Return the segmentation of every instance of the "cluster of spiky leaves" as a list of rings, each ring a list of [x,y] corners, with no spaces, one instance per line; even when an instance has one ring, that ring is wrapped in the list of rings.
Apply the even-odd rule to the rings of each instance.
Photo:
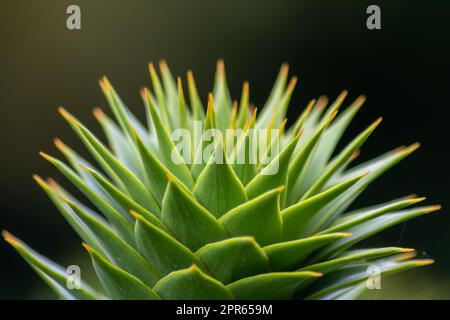
[[[362,249],[350,249],[356,244],[374,234],[404,221],[437,210],[438,206],[406,208],[423,200],[414,196],[408,196],[370,207],[347,212],[350,205],[376,178],[414,151],[418,146],[401,147],[354,167],[348,166],[380,122],[381,118],[364,130],[338,153],[335,149],[345,130],[365,100],[362,96],[338,114],[347,93],[343,92],[329,107],[324,97],[311,101],[295,123],[285,130],[285,116],[296,81],[295,76],[288,84],[288,67],[283,65],[268,99],[258,116],[255,108],[249,104],[249,84],[244,83],[240,102],[232,102],[227,86],[223,63],[219,60],[213,93],[209,94],[206,115],[191,72],[187,73],[189,108],[185,100],[180,78],[176,83],[165,63],[161,62],[159,76],[151,63],[149,67],[153,90],[143,89],[141,93],[147,114],[147,127],[134,117],[105,77],[99,82],[116,122],[97,108],[93,112],[104,130],[109,146],[100,141],[78,120],[61,107],[59,111],[86,146],[102,170],[95,167],[58,139],[54,142],[69,164],[46,154],[40,153],[71,181],[96,209],[83,204],[52,180],[44,181],[35,175],[37,181],[80,237],[91,258],[104,291],[100,293],[84,282],[79,290],[70,290],[65,286],[69,276],[63,268],[48,260],[5,231],[4,236],[59,296],[66,299],[287,299],[293,298],[316,299],[344,299],[356,297],[365,287],[368,265],[377,265],[384,275],[428,264],[433,261],[413,259],[413,249],[393,247]],[[193,120],[203,121],[204,129],[217,128],[223,131],[227,128],[244,129],[233,150],[223,150],[221,140],[213,141],[216,152],[255,152],[244,136],[249,129],[280,129],[281,151],[271,163],[264,165],[261,158],[255,163],[219,163],[185,164],[180,153],[172,155],[175,145],[170,133],[177,128],[192,130]],[[280,168],[274,176],[263,174],[276,160]],[[202,143],[189,151],[194,154],[206,146]]]

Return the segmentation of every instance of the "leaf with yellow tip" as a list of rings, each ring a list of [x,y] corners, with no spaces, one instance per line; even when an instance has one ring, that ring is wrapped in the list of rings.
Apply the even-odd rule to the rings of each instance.
[[[191,174],[178,150],[175,145],[167,129],[163,124],[151,99],[148,90],[144,90],[143,97],[146,107],[150,110],[157,137],[160,160],[170,172],[182,181],[187,187],[192,187],[193,183],[193,179]]]
[[[238,134],[234,150],[226,151],[230,153],[230,159],[232,159],[232,165],[233,169],[245,187],[255,176],[258,172],[258,148],[256,143],[258,139],[256,132],[253,127],[255,123],[254,121],[256,114],[256,110],[255,108],[251,122],[247,122],[245,128],[236,130],[236,134]]]
[[[101,189],[95,182],[95,181],[86,171],[81,168],[81,165],[85,165],[90,167],[94,167],[91,163],[81,156],[71,148],[64,143],[58,138],[54,138],[54,144],[57,148],[63,155],[66,159],[74,171],[76,171],[79,175],[89,187],[100,194],[103,193]]]
[[[302,197],[303,200],[313,195],[318,193],[335,172],[345,163],[347,159],[351,157],[353,153],[359,149],[360,147],[368,138],[380,123],[383,118],[380,117],[372,124],[349,143],[330,163],[325,170],[321,175],[306,192]]]
[[[178,101],[178,105],[179,109],[178,114],[178,120],[179,122],[176,128],[179,129],[183,128],[185,129],[189,129],[190,127],[190,116],[189,111],[186,107],[186,106],[182,85],[181,78],[177,76],[177,83]]]
[[[149,63],[148,68],[149,66],[149,71],[152,83],[153,91],[154,91],[156,95],[157,103],[161,118],[163,123],[170,128],[170,125],[168,111],[167,109],[165,93],[158,75],[153,64],[154,63]]]
[[[60,139],[56,138],[54,142],[57,147],[61,152],[64,156],[72,168],[79,176],[88,187],[99,196],[100,196],[106,201],[124,217],[128,220],[132,221],[128,211],[119,204],[114,199],[110,198],[108,193],[103,187],[85,168],[87,167],[94,168],[94,166],[62,142]],[[114,186],[119,190],[121,183],[120,186]],[[61,185],[57,187],[61,190]]]
[[[217,124],[219,129],[224,132],[228,125],[231,117],[232,106],[232,102],[229,91],[226,79],[224,62],[220,58],[217,63],[214,87],[214,103],[216,108],[217,120]]]
[[[335,291],[355,285],[367,280],[367,279],[373,275],[367,271],[368,264],[362,264],[360,265],[347,267],[332,273],[329,275],[325,276],[314,283],[304,294],[303,298],[310,300],[323,299]],[[418,267],[425,266],[433,263],[433,260],[418,260],[398,261],[395,258],[391,259],[378,260],[369,263],[378,266],[380,272],[378,275],[384,278],[386,276],[395,273]]]
[[[340,256],[330,260],[328,260],[314,264],[310,264],[306,263],[304,267],[301,268],[297,271],[302,271],[307,270],[319,272],[326,274],[333,271],[345,266],[350,265],[353,263],[359,263],[397,254],[414,252],[414,249],[406,248],[390,247],[385,248],[379,248],[363,249],[347,251],[346,253]]]
[[[304,183],[305,176],[308,174],[308,170],[312,160],[311,157],[321,136],[322,136],[326,129],[334,119],[337,113],[334,113],[329,116],[327,120],[310,135],[296,154],[295,150],[289,165],[288,172],[288,180],[287,203],[289,205],[298,201],[301,197],[302,186]],[[300,143],[297,143],[296,149],[297,148]]]
[[[293,91],[297,83],[298,79],[298,78],[294,76],[290,80],[286,89],[274,113],[275,117],[273,121],[272,127],[274,128],[278,128],[285,117],[286,115],[290,100],[292,96]]]
[[[289,68],[288,64],[284,63],[281,67],[276,80],[273,88],[262,110],[263,110],[257,122],[257,128],[266,128],[272,117],[274,113],[274,109],[279,106],[283,95],[285,91]]]
[[[302,128],[303,128],[305,132],[305,136],[308,137],[321,123],[325,119],[322,115],[323,114],[327,107],[329,100],[327,96],[322,95],[317,98],[314,105],[311,109],[308,115],[304,121]]]
[[[241,98],[240,101],[238,114],[236,124],[236,128],[243,128],[249,116],[249,85],[248,81],[245,81],[242,88]]]
[[[71,208],[61,200],[61,194],[38,176],[34,174],[33,178],[44,191],[48,196],[69,224],[80,237],[83,241],[88,243],[97,250],[103,253],[105,253],[101,246],[98,242],[96,238],[94,233],[81,221]]]
[[[408,156],[418,148],[418,144],[414,144],[406,148],[399,148],[386,153],[379,157],[348,170],[334,179],[331,179],[330,183],[338,183],[355,175],[359,175],[364,172],[368,173],[367,175],[329,204],[319,212],[317,214],[318,227],[325,223],[329,223],[330,224],[342,214],[363,191],[377,178],[390,168]]]
[[[201,121],[205,119],[205,114],[204,109],[199,96],[192,71],[188,71],[187,73],[188,85],[189,96],[190,100],[190,104],[193,114],[193,119],[197,121]]]
[[[194,141],[193,148],[193,162],[191,168],[191,172],[193,177],[197,179],[200,174],[206,166],[206,162],[210,159],[205,159],[205,151],[212,145],[214,140],[216,137],[216,132],[217,126],[215,113],[214,106],[214,99],[211,93],[208,96],[207,111],[205,120],[202,126],[202,132],[198,132],[194,134],[194,138],[196,138],[196,134],[199,135],[199,140]]]
[[[101,196],[90,188],[77,174],[61,161],[42,152],[41,153],[42,156],[51,163],[68,179],[102,212],[111,224],[115,227],[128,243],[133,244],[134,242],[134,238],[131,224]]]
[[[107,116],[103,112],[100,108],[95,108],[93,111],[94,114],[101,126],[104,132],[112,151],[118,160],[122,163],[129,169],[137,176],[143,180],[142,170],[139,163],[137,156],[136,158],[137,153],[135,149],[128,138],[124,135],[120,128]]]
[[[118,122],[129,142],[133,142],[133,136],[131,130],[133,127],[137,127],[141,128],[142,126],[132,114],[126,106],[118,95],[114,88],[111,84],[106,76],[103,76],[99,81],[100,86],[116,119]],[[142,132],[145,130],[139,130]]]
[[[123,185],[136,202],[143,206],[150,211],[158,215],[160,213],[160,209],[153,197],[140,180],[128,169],[121,163],[117,159],[92,133],[63,109],[59,109],[63,116],[69,123],[75,131],[78,134],[92,154],[114,181],[117,181]]]
[[[351,227],[366,221],[377,217],[389,212],[402,209],[425,200],[423,196],[422,198],[409,198],[398,200],[381,207],[352,214],[347,214],[343,217],[334,222],[332,226],[326,229],[319,232],[319,234],[326,234],[332,232],[337,232],[347,230]]]
[[[350,123],[365,101],[365,96],[359,96],[350,106],[346,108],[326,130],[318,142],[311,160],[311,163],[305,175],[302,189],[304,190],[314,182],[324,170],[328,161],[329,161],[339,141]],[[333,105],[336,105],[335,111],[341,103],[347,93],[344,91],[336,100]],[[322,123],[326,121],[326,117],[324,116],[321,121]],[[327,111],[328,115],[330,109],[334,109],[331,106]]]
[[[287,117],[282,122],[278,131],[278,135],[272,136],[271,132],[272,128],[267,129],[267,135],[266,139],[268,147],[266,148],[265,152],[260,152],[264,149],[264,145],[261,151],[259,151],[258,156],[258,170],[261,170],[270,163],[270,157],[274,157],[273,156],[274,149],[276,153],[283,145],[284,147],[283,140],[285,132],[285,127],[287,123]],[[300,130],[297,135],[301,136],[303,134],[303,130]],[[261,141],[260,146],[261,148]]]
[[[179,123],[178,103],[178,99],[177,88],[176,82],[165,60],[159,60],[159,68],[161,75],[162,83],[164,88],[165,100],[165,106],[167,114],[167,121],[168,119],[167,127],[169,130],[173,130],[177,129],[177,123]]]
[[[375,234],[400,223],[422,215],[436,211],[441,209],[441,206],[428,206],[426,207],[421,207],[399,211],[382,215],[382,216],[363,222],[348,228],[346,231],[350,232],[354,235],[350,238],[348,238],[339,240],[323,248],[312,258],[311,262],[317,262],[333,255],[333,257],[359,242]]]
[[[232,104],[232,110],[230,118],[230,121],[228,125],[227,124],[227,128],[234,129],[236,128],[237,114],[237,102],[235,99]]]
[[[71,290],[67,289],[67,284],[69,283],[72,276],[67,273],[65,269],[36,252],[24,243],[5,230],[2,231],[2,235],[6,242],[8,242],[43,279],[51,287],[59,292],[61,297],[66,299],[71,297],[82,300],[94,300],[102,297],[87,284],[81,280],[80,287],[75,290]]]
[[[295,124],[288,129],[287,136],[291,137],[296,134],[301,130],[303,129],[303,125],[308,117],[312,109],[316,102],[316,99],[311,99],[308,103],[306,107],[300,115],[295,122]]]
[[[325,112],[322,117],[321,122],[326,121],[329,116],[338,111],[348,94],[348,92],[347,90],[343,90],[338,96],[333,103],[329,106]]]

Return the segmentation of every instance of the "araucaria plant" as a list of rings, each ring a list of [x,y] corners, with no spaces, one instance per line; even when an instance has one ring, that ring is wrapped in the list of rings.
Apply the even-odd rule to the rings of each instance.
[[[105,77],[100,80],[100,86],[112,111],[115,121],[97,108],[93,112],[104,130],[108,145],[93,135],[81,122],[62,107],[58,110],[88,149],[99,169],[58,139],[54,142],[69,164],[45,153],[40,154],[58,169],[87,199],[89,204],[82,203],[53,180],[34,177],[81,239],[103,288],[98,292],[85,282],[73,283],[73,275],[35,251],[6,231],[2,235],[23,257],[47,284],[63,299],[349,299],[357,297],[370,283],[373,269],[381,276],[433,263],[429,260],[414,259],[414,250],[400,247],[355,248],[361,241],[387,228],[438,209],[437,205],[409,208],[425,198],[407,196],[365,208],[348,211],[352,203],[375,179],[417,149],[418,144],[398,148],[357,166],[351,165],[362,145],[380,123],[380,118],[364,130],[340,151],[335,149],[345,130],[366,99],[361,96],[339,113],[346,96],[345,90],[329,107],[324,97],[311,101],[295,122],[286,127],[285,117],[296,80],[295,76],[288,82],[288,66],[283,64],[267,101],[259,113],[249,102],[249,84],[244,83],[240,102],[233,102],[228,91],[223,62],[218,62],[213,93],[209,95],[205,112],[191,72],[187,72],[188,104],[185,100],[180,78],[174,80],[165,62],[160,62],[160,75],[149,65],[152,89],[143,88],[141,92],[147,115],[145,125],[134,116]],[[209,140],[194,134],[194,121],[201,121],[203,133],[211,129],[223,134],[210,134]],[[173,134],[179,128],[193,133],[194,139],[179,142]],[[266,144],[254,143],[253,132],[266,129]],[[185,161],[198,155],[211,157],[206,161]],[[225,134],[226,129],[234,129],[235,135]],[[243,155],[244,161],[229,161]]]

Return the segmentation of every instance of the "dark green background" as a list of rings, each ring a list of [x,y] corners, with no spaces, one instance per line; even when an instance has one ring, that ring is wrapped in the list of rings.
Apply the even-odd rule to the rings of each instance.
[[[187,68],[194,70],[203,98],[211,87],[216,58],[225,58],[232,95],[238,97],[243,79],[251,82],[251,100],[257,105],[261,105],[269,91],[280,64],[286,60],[300,80],[293,98],[289,118],[294,120],[309,99],[324,93],[333,99],[344,88],[349,89],[351,99],[364,92],[369,98],[348,133],[346,139],[381,115],[386,119],[362,151],[361,161],[400,145],[421,141],[423,145],[419,152],[378,180],[357,203],[367,205],[412,193],[429,196],[429,203],[441,203],[445,207],[441,212],[409,222],[385,232],[369,243],[398,245],[418,248],[420,256],[437,259],[436,265],[393,280],[369,298],[450,298],[450,291],[446,285],[450,279],[450,217],[447,213],[449,170],[449,120],[447,111],[450,107],[449,52],[449,5],[444,1],[296,1],[224,1],[174,0],[121,1],[113,0],[57,1],[43,0],[37,1],[5,0],[0,2],[0,97],[1,191],[0,228],[6,228],[32,245],[35,249],[65,265],[88,261],[79,240],[31,178],[31,174],[50,175],[68,185],[64,179],[36,153],[41,150],[57,154],[51,142],[56,135],[79,150],[81,145],[55,110],[58,105],[64,105],[90,127],[97,128],[90,111],[93,106],[105,104],[97,85],[98,78],[106,73],[124,99],[137,114],[144,115],[138,92],[140,86],[149,84],[146,63],[166,58],[175,74],[185,75]],[[9,246],[0,242],[0,298],[44,298],[53,297],[37,277]],[[82,31],[68,31],[65,26],[66,6],[77,3],[82,9]],[[370,31],[365,26],[367,5],[376,3],[382,9],[382,30]],[[82,272],[90,273],[86,266]]]

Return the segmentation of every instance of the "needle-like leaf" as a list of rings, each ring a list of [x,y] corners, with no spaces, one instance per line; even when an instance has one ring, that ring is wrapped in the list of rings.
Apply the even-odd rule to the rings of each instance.
[[[132,300],[155,300],[159,299],[158,295],[153,290],[148,287],[139,279],[114,265],[101,256],[86,244],[82,244],[89,253],[92,259],[95,270],[102,284],[113,299]]]

